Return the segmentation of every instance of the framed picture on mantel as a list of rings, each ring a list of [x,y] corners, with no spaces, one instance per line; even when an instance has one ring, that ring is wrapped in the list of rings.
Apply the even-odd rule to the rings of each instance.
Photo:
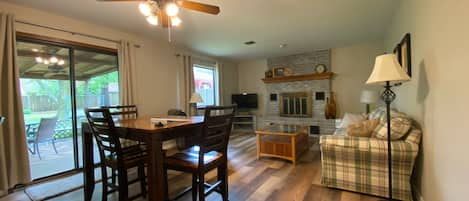
[[[398,59],[399,62],[406,73],[411,77],[412,77],[411,58],[411,38],[410,33],[407,33],[404,37],[399,44],[397,44],[393,52],[395,52],[394,53]]]
[[[281,67],[282,68],[274,68],[273,71],[273,77],[282,77],[286,75],[284,75],[285,71],[285,68]]]

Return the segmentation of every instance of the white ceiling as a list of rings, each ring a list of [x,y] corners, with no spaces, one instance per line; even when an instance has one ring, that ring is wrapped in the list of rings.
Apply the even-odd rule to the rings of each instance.
[[[236,60],[250,59],[292,54],[319,49],[339,47],[355,44],[366,41],[382,39],[396,7],[400,0],[193,0],[220,6],[221,10],[220,14],[216,16],[184,10],[179,14],[183,22],[180,27],[173,29],[173,40],[177,45],[209,55]],[[138,3],[106,3],[93,0],[6,0],[16,3],[95,23],[138,34],[167,39],[167,30],[160,27],[152,27],[147,24],[144,18],[138,11]],[[252,46],[247,46],[242,43],[253,40],[258,43]],[[279,48],[280,44],[289,44],[284,48]]]

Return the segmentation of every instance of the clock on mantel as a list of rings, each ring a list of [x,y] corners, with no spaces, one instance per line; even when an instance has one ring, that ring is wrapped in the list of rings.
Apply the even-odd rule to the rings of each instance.
[[[276,83],[289,82],[300,81],[317,80],[321,80],[330,79],[333,77],[334,73],[330,72],[326,72],[324,73],[305,74],[301,75],[286,76],[280,77],[264,78],[262,79],[264,83],[268,84],[269,83]]]

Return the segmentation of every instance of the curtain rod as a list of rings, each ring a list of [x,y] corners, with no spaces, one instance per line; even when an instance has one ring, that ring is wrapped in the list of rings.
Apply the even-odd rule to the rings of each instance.
[[[78,35],[96,39],[110,42],[117,43],[117,44],[121,42],[120,41],[97,36],[83,33],[77,32],[75,32],[58,28],[42,25],[24,21],[18,20],[14,20],[18,23],[34,26],[44,28],[62,32],[69,33],[73,35]],[[134,47],[138,48],[142,47],[140,45],[136,44],[134,44]]]

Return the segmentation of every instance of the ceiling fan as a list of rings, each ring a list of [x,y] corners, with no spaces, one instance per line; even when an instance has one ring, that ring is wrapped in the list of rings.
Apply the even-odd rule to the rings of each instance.
[[[148,23],[155,26],[160,25],[166,28],[169,27],[178,26],[183,21],[177,16],[179,9],[179,7],[187,9],[205,13],[214,15],[218,15],[221,9],[217,6],[202,3],[186,0],[96,0],[102,2],[140,2],[139,7],[140,12],[145,16]]]

